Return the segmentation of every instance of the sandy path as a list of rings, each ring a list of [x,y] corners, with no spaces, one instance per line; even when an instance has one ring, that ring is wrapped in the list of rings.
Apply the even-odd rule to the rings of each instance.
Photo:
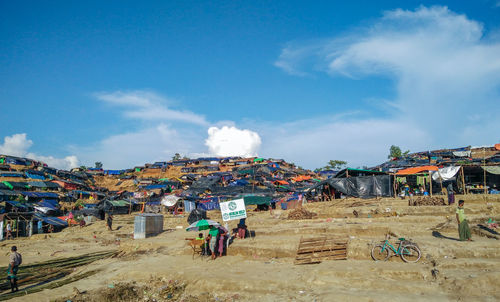
[[[239,301],[379,301],[391,299],[402,301],[455,301],[460,298],[466,301],[500,301],[500,241],[474,235],[474,242],[459,242],[455,222],[444,226],[438,231],[444,237],[436,238],[432,228],[447,221],[447,216],[453,219],[455,207],[408,207],[407,202],[396,199],[362,201],[362,206],[348,207],[357,200],[347,200],[334,206],[330,203],[317,203],[305,205],[307,209],[319,214],[319,219],[291,221],[273,217],[267,212],[250,214],[246,224],[257,233],[255,238],[235,241],[230,247],[228,256],[212,261],[198,257],[193,260],[184,238],[196,235],[175,227],[187,227],[186,217],[165,216],[164,228],[169,230],[156,237],[139,240],[131,239],[133,216],[116,216],[114,224],[119,230],[111,232],[105,230],[104,222],[98,222],[83,229],[76,227],[65,230],[46,239],[44,235],[36,235],[29,239],[14,240],[27,263],[71,256],[97,251],[117,249],[126,252],[123,257],[98,261],[77,271],[101,268],[102,273],[58,288],[37,293],[11,301],[48,301],[52,299],[71,296],[74,287],[89,291],[120,282],[134,282],[147,284],[151,280],[181,280],[188,283],[186,294],[201,295],[208,292],[222,299],[237,296]],[[300,237],[333,234],[350,237],[347,261],[327,261],[313,265],[294,265],[293,261]],[[422,260],[415,264],[408,264],[395,257],[387,262],[373,262],[369,255],[371,244],[382,240],[388,231],[417,241],[423,252]],[[469,219],[484,221],[491,217],[500,218],[500,198],[467,197],[466,210]],[[0,243],[0,260],[6,264],[10,242]],[[211,212],[210,217],[220,221],[219,212]],[[275,211],[275,216],[286,216],[287,211]],[[355,209],[362,214],[356,219],[351,212]],[[436,278],[430,271],[434,269],[439,270]],[[398,216],[389,216],[395,212]]]

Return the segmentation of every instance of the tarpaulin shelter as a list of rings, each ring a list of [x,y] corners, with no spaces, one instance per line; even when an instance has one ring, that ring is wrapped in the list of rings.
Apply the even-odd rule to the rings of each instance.
[[[330,178],[318,183],[306,191],[310,194],[312,190],[318,189],[326,185],[330,185],[337,191],[341,192],[346,195],[349,196],[365,198],[378,197],[389,197],[393,196],[393,177],[390,175],[375,175],[371,176],[365,176],[342,178]]]
[[[381,175],[388,174],[385,172],[381,172],[381,171],[362,169],[346,168],[344,169],[339,171],[334,177],[334,178],[355,177],[360,176]]]
[[[437,166],[427,165],[428,166],[413,167],[397,171],[396,175],[411,175],[429,171],[437,171],[439,170]]]
[[[44,180],[46,179],[43,173],[38,171],[30,170],[29,171],[25,171],[25,174],[27,178],[40,180]]]
[[[272,200],[272,197],[268,196],[258,196],[250,195],[248,196],[244,196],[243,198],[246,206],[247,205],[253,205],[270,204]]]
[[[24,196],[25,196],[33,198],[47,198],[58,199],[59,197],[59,195],[55,193],[47,192],[36,192],[24,191],[20,193]]]
[[[56,217],[54,217],[44,216],[43,214],[39,213],[35,213],[35,218],[44,222],[45,223],[58,227],[63,228],[68,226],[68,223],[65,221]]]
[[[195,222],[203,219],[207,219],[206,211],[202,209],[193,209],[190,213],[187,220],[188,223],[191,224]]]
[[[21,172],[13,171],[3,171],[1,172],[0,173],[0,177],[8,177],[12,178],[16,177],[23,178],[24,176],[25,175]]]
[[[5,201],[10,200],[14,198],[19,195],[19,193],[14,191],[0,189],[0,201]]]
[[[441,168],[436,172],[438,173],[434,172],[432,175],[432,179],[435,181],[439,181],[441,179],[442,181],[446,181],[454,179],[456,174],[458,173],[461,167],[459,166],[450,166],[448,167]]]
[[[296,177],[292,178],[293,181],[298,182],[302,181],[311,180],[312,178],[311,176],[307,175],[299,175]]]

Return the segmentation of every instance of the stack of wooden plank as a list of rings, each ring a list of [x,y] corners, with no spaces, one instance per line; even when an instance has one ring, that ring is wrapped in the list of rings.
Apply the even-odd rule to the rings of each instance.
[[[308,238],[301,238],[297,252],[296,258],[294,264],[308,264],[319,263],[324,260],[347,260],[347,253],[348,239],[344,237],[320,236],[322,237]]]
[[[444,198],[440,197],[436,197],[424,196],[422,197],[418,196],[420,197],[410,198],[410,199],[408,203],[409,206],[443,206],[447,205],[447,202],[445,202]]]

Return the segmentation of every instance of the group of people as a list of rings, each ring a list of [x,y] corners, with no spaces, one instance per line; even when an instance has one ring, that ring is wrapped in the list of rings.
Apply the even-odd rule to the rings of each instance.
[[[245,219],[241,219],[239,223],[237,228],[233,230],[232,234],[229,234],[229,231],[223,227],[219,225],[215,226],[210,226],[208,235],[205,239],[203,233],[199,233],[197,238],[194,240],[203,241],[203,245],[201,243],[202,253],[210,255],[213,260],[218,257],[222,257],[225,253],[225,249],[227,245],[227,242],[235,238],[244,239],[247,235],[247,227],[245,224]]]
[[[221,226],[211,226],[208,234],[206,238],[204,238],[203,233],[199,233],[196,240],[203,241],[203,244],[201,246],[203,254],[210,254],[213,261],[217,257],[222,257],[224,253],[225,243],[228,238],[228,233],[226,229]]]
[[[430,194],[424,188],[422,185],[418,185],[417,187],[412,188],[407,184],[409,183],[405,183],[403,184],[401,183],[397,186],[401,188],[401,192],[399,196],[400,196],[403,198],[412,196],[417,195],[427,196]]]

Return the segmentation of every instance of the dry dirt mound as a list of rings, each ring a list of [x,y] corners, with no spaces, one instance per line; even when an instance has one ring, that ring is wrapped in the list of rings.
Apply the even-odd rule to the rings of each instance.
[[[311,219],[317,216],[317,214],[312,212],[310,212],[305,209],[301,207],[298,208],[290,212],[287,219],[292,220]]]
[[[408,203],[409,206],[443,206],[447,205],[443,197],[436,197],[424,196],[422,197],[411,198]]]
[[[55,302],[64,302],[68,301],[79,302],[114,302],[118,301],[125,302],[130,302],[143,301],[147,302],[176,301],[195,302],[236,301],[239,296],[215,297],[211,294],[207,293],[198,295],[191,295],[186,292],[187,283],[179,280],[153,280],[148,281],[147,285],[140,285],[136,283],[127,283],[109,284],[107,288],[86,292],[82,292],[75,287],[71,296],[64,298],[55,300]]]

